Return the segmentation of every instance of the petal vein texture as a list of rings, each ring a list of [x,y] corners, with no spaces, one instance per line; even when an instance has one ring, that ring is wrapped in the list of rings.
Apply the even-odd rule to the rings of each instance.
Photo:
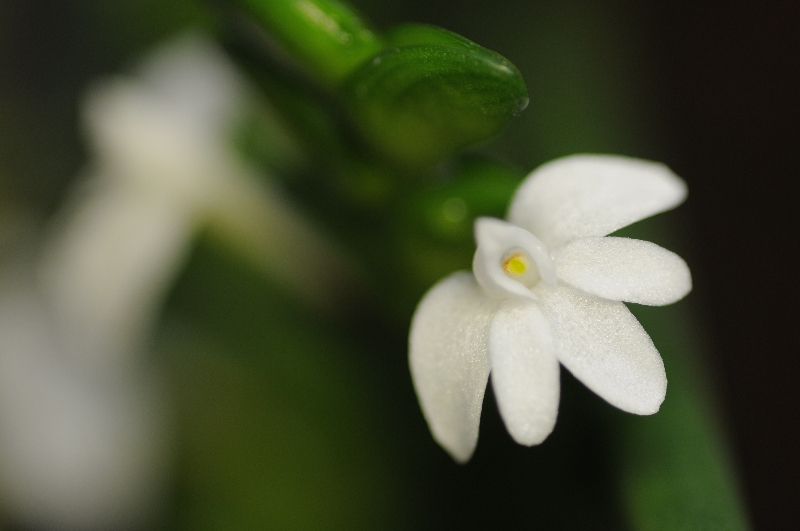
[[[549,326],[537,303],[527,300],[512,299],[504,303],[493,320],[489,338],[489,350],[492,370],[491,377],[500,412],[509,432],[518,443],[530,446],[541,443],[553,430],[556,420],[560,393],[559,364],[555,354],[555,346]]]
[[[647,333],[623,303],[597,298],[566,286],[542,286],[537,292],[544,313],[550,323],[556,342],[556,350],[559,360],[570,372],[590,389],[614,406],[631,413],[645,415],[656,413],[665,397],[667,380],[662,359]]]
[[[509,210],[508,220],[528,230],[541,239],[552,251],[577,238],[603,236],[635,222],[675,207],[685,199],[687,193],[686,184],[663,164],[624,157],[597,155],[581,155],[555,160],[536,169],[523,183],[516,193]]]
[[[458,272],[439,282],[424,296],[413,317],[410,334],[410,366],[416,391],[424,414],[435,439],[459,462],[465,462],[470,458],[476,446],[482,403],[490,369],[488,354],[488,339],[491,322],[500,302],[485,296],[469,272]]]
[[[650,242],[626,238],[605,237],[576,240],[555,252],[555,262],[559,280],[594,295],[608,299],[650,305],[667,305],[681,299],[691,290],[692,284],[689,268],[679,256]]]

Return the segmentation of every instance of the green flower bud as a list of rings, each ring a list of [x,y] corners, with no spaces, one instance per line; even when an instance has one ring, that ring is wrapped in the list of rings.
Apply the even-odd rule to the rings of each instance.
[[[513,64],[499,55],[450,32],[427,26],[406,26],[388,36],[388,42],[402,45],[386,49],[353,73],[344,87],[344,93],[366,140],[381,154],[401,164],[422,166],[435,164],[443,158],[475,143],[490,138],[500,132],[512,117],[524,109],[528,102],[527,89],[520,74]]]

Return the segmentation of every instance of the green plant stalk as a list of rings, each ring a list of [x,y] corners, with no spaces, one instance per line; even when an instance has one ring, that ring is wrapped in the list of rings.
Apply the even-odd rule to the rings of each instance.
[[[342,112],[336,118],[346,123],[344,130],[356,131],[362,145],[368,146],[373,155],[385,159],[393,166],[409,168],[430,168],[461,150],[496,135],[528,104],[527,88],[518,70],[507,59],[456,34],[433,26],[406,25],[393,29],[381,40],[347,7],[334,1],[286,0],[240,0],[240,4],[263,32],[261,36],[250,33],[250,43],[240,37],[247,23],[231,28],[232,39],[239,39],[241,45],[257,50],[254,55],[261,55],[266,70],[282,69],[296,77],[298,84],[311,82],[320,97],[334,103]],[[281,48],[289,52],[292,62],[279,52]],[[249,68],[258,75],[258,66],[250,63]]]
[[[259,25],[273,34],[286,49],[306,66],[321,86],[332,89],[342,83],[353,70],[384,48],[381,40],[349,6],[336,0],[236,0],[256,20]]]
[[[650,418],[625,417],[617,424],[619,438],[620,486],[624,509],[635,531],[691,531],[702,529],[725,531],[745,531],[750,528],[742,506],[740,493],[720,427],[716,423],[702,367],[698,361],[698,337],[689,325],[684,304],[666,308],[631,307],[662,352],[669,379],[667,397],[660,411]]]

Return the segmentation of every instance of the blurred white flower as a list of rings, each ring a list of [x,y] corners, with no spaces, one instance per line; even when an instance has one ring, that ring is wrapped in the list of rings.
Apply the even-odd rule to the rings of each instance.
[[[154,370],[142,356],[160,305],[188,255],[195,234],[207,227],[279,282],[314,304],[330,302],[347,267],[328,243],[263,178],[240,160],[228,141],[236,120],[247,108],[248,92],[227,57],[210,42],[192,35],[172,42],[147,59],[136,77],[117,77],[96,86],[85,100],[84,114],[94,159],[87,176],[54,221],[36,268],[39,282],[13,271],[0,274],[0,499],[11,516],[35,528],[116,529],[148,527],[164,496],[169,450],[168,403]]]
[[[96,85],[85,100],[83,112],[94,157],[88,178],[77,188],[61,217],[57,218],[41,266],[45,292],[58,317],[59,332],[67,336],[76,356],[99,354],[104,358],[84,361],[116,364],[138,351],[164,293],[187,257],[195,231],[218,211],[237,212],[240,203],[249,204],[250,180],[244,176],[228,147],[227,136],[243,103],[244,89],[231,64],[211,43],[193,36],[176,41],[157,51],[144,65],[138,78],[118,77]]]
[[[621,410],[642,415],[656,413],[665,396],[667,382],[663,363],[649,336],[621,301],[660,306],[678,301],[691,290],[691,276],[683,259],[653,243],[605,235],[681,203],[686,198],[686,184],[663,165],[630,158],[586,155],[562,158],[538,168],[522,184],[511,203],[508,222],[482,217],[475,222],[476,249],[472,273],[458,272],[436,284],[422,299],[413,318],[410,334],[410,364],[416,391],[433,436],[459,463],[468,460],[476,447],[483,396],[490,372],[499,410],[512,437],[522,445],[540,444],[554,429],[559,401],[559,361],[594,392]]]
[[[0,496],[5,512],[17,521],[36,529],[73,529],[77,530],[142,529],[152,528],[165,501],[170,443],[168,404],[158,374],[153,367],[129,367],[123,371],[94,370],[66,355],[67,343],[55,331],[53,316],[29,279],[21,271],[5,270],[0,278]]]
[[[213,43],[191,35],[159,50],[145,63],[138,78],[119,77],[96,85],[85,102],[84,115],[95,159],[89,177],[73,197],[47,248],[42,268],[45,285],[66,333],[81,353],[116,351],[121,358],[131,349],[120,349],[121,345],[137,346],[155,315],[162,296],[187,257],[194,234],[207,227],[289,289],[314,304],[329,304],[349,268],[327,241],[265,179],[243,163],[229,140],[236,121],[247,109],[248,91],[229,60]]]

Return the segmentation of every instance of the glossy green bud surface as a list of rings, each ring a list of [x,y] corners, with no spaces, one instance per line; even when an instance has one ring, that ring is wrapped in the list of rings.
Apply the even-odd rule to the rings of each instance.
[[[527,106],[528,96],[525,84],[518,70],[505,58],[450,32],[426,26],[403,27],[387,37],[387,41],[400,45],[385,50],[355,72],[344,87],[352,112],[367,141],[383,155],[402,164],[429,165],[467,146],[494,136],[502,130],[511,118]]]

